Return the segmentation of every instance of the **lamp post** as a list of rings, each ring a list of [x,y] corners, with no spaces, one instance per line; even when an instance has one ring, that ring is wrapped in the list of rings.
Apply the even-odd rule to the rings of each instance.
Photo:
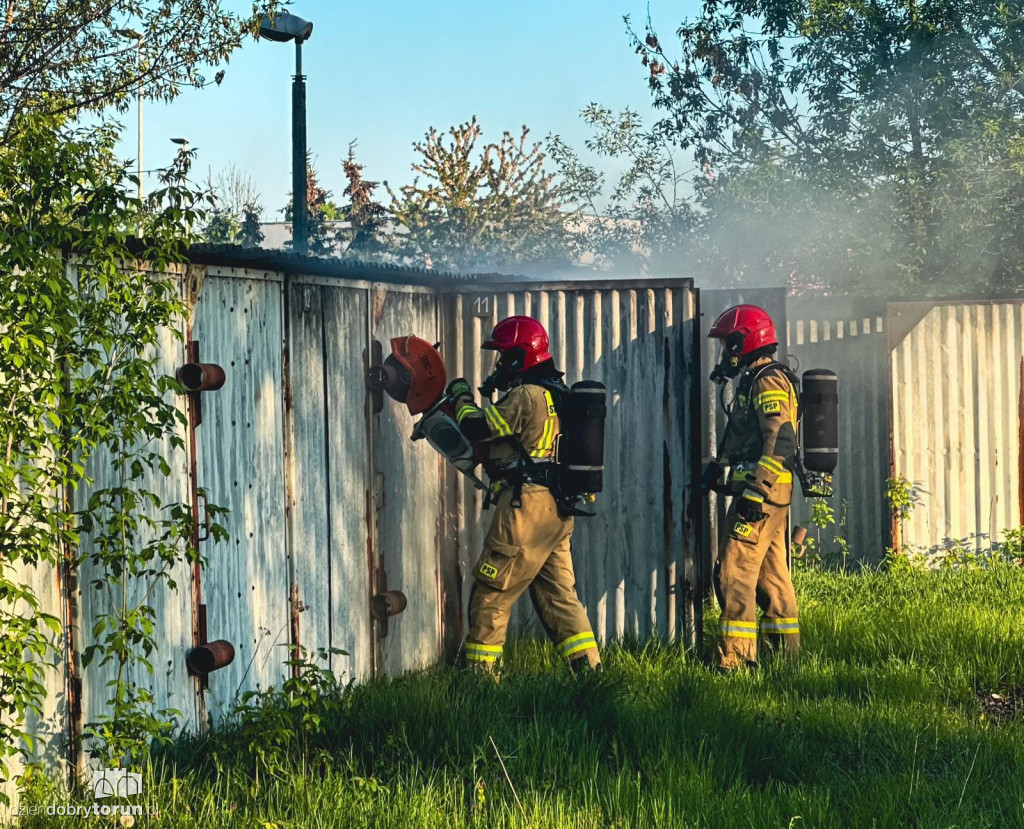
[[[119,29],[115,32],[121,36],[135,41],[137,54],[138,92],[137,96],[138,126],[137,172],[138,180],[138,198],[141,203],[144,194],[143,177],[143,91],[141,74],[142,64],[142,46],[146,36],[135,30],[129,29]]]
[[[261,21],[260,36],[278,42],[296,41],[296,66],[292,89],[292,132],[293,250],[304,255],[308,250],[307,183],[306,154],[306,103],[305,80],[302,70],[302,43],[310,37],[314,24],[284,11],[271,17],[266,17]]]

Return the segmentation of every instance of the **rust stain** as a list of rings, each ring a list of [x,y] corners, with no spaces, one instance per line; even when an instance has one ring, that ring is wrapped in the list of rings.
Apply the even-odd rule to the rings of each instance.
[[[72,560],[70,545],[65,543],[63,560],[56,570],[58,594],[61,598],[64,605],[64,643],[66,658],[66,673],[68,712],[67,734],[70,783],[74,784],[80,760],[80,751],[79,738],[82,732],[82,681],[79,673],[75,650],[74,622],[75,616],[75,594],[77,587]],[[70,501],[70,490],[66,490],[65,497]]]
[[[373,288],[372,292],[371,301],[372,305],[371,310],[373,326],[374,330],[380,323],[382,317],[388,294],[387,290],[378,286]]]
[[[677,620],[677,569],[672,545],[673,513],[673,491],[671,454],[667,436],[673,435],[671,396],[671,353],[670,344],[667,337],[664,344],[663,409],[663,430],[666,437],[663,442],[662,521],[663,560],[667,602],[666,634],[670,642],[678,637]]]
[[[371,483],[365,492],[365,516],[367,551],[368,583],[368,598],[374,596],[376,591],[377,574],[374,563],[373,524],[375,517],[375,500]],[[377,621],[371,610],[371,604],[368,600],[366,611],[370,620],[371,642],[371,676],[377,676],[378,670],[378,636]]]
[[[300,622],[300,617],[303,607],[299,595],[299,588],[297,583],[291,582],[290,601],[291,652],[293,663],[291,667],[291,676],[298,679],[301,673],[298,663],[301,657]]]
[[[192,523],[190,543],[196,559],[191,566],[190,578],[192,646],[197,647],[204,644],[205,637],[202,598],[202,568],[198,555],[200,539],[199,534],[200,521],[199,510],[198,473],[198,457],[196,431],[199,422],[198,395],[189,394],[187,398],[189,481],[190,503],[192,515]],[[196,714],[200,729],[204,728],[207,720],[203,690],[205,684],[203,678],[196,676],[194,680],[194,691],[197,709]],[[200,350],[198,341],[193,340],[193,326],[189,325],[186,334],[188,360],[199,363]]]

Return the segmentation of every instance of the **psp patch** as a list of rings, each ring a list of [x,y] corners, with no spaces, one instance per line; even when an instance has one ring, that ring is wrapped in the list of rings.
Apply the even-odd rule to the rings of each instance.
[[[779,414],[781,410],[781,403],[778,401],[771,401],[763,403],[762,407],[763,414]]]
[[[489,579],[493,579],[497,577],[498,573],[498,568],[488,563],[482,563],[479,568],[479,571],[482,576]]]
[[[741,522],[736,522],[733,532],[737,535],[746,538],[750,536],[752,532],[752,527],[748,524]]]

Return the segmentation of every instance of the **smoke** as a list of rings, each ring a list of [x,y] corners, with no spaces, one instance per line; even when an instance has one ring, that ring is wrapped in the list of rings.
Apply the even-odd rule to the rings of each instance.
[[[679,53],[671,55],[650,26],[641,34],[630,33],[649,77],[655,109],[663,116],[651,131],[689,152],[701,171],[693,180],[694,223],[688,230],[688,260],[707,281],[729,287],[789,285],[793,290],[890,296],[1020,292],[1024,278],[1024,86],[988,57],[998,53],[1004,66],[1024,65],[1024,48],[1013,35],[1020,25],[1020,11],[992,16],[990,3],[922,5],[891,2],[844,8],[714,0],[705,4],[700,17],[679,27]]]

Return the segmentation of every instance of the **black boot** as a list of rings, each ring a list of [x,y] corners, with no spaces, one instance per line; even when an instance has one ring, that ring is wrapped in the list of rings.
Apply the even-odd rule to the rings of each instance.
[[[603,665],[599,662],[596,667],[591,665],[588,658],[585,656],[570,660],[569,665],[574,675],[578,678],[586,678],[603,672]]]

